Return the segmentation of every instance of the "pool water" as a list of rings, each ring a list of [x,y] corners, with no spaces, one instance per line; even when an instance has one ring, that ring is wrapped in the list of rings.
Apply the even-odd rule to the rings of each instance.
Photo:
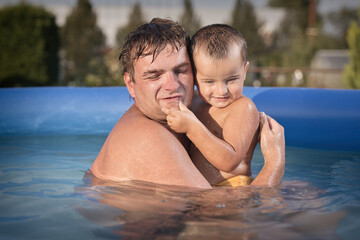
[[[136,181],[132,182],[118,183],[101,180],[84,175],[91,165],[106,138],[102,135],[85,135],[81,136],[0,136],[0,239],[236,239],[356,239],[360,232],[360,152],[336,152],[286,147],[286,172],[281,186],[274,188],[217,188],[212,190],[198,191],[181,187],[164,186]],[[257,147],[254,155],[252,168],[255,175],[259,172],[263,163],[260,151]]]

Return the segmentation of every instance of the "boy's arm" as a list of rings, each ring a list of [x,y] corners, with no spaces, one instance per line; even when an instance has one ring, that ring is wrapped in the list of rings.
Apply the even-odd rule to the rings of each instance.
[[[181,103],[180,104],[180,111],[172,110],[165,112],[168,116],[167,120],[169,125],[174,131],[186,133],[188,137],[210,163],[216,168],[222,171],[230,172],[238,166],[242,160],[246,159],[248,151],[258,128],[258,112],[253,102],[249,98],[244,98],[240,101],[233,102],[237,105],[232,107],[232,112],[230,112],[223,129],[223,133],[224,141],[214,135],[198,120],[194,114]]]
[[[241,170],[242,174],[245,174],[245,172],[250,172],[250,163],[253,153],[255,147],[257,142],[259,126],[259,116],[258,111],[255,105],[252,100],[246,97],[242,97],[242,98],[231,104],[231,108],[229,112],[229,115],[224,123],[223,128],[223,138],[232,148],[234,152],[221,153],[219,157],[223,162],[227,161],[228,162],[234,161],[234,168],[224,172],[230,172],[236,168],[236,171]]]

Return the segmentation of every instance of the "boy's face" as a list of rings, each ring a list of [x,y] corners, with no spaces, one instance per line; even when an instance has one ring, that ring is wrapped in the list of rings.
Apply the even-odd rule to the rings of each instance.
[[[228,56],[223,59],[214,59],[207,54],[206,49],[202,47],[196,51],[193,57],[196,70],[196,74],[197,86],[199,90],[199,93],[203,100],[213,106],[220,108],[226,107],[241,97],[242,97],[243,86],[249,64],[248,61],[245,65],[242,61],[240,48],[237,44],[233,44],[230,49]]]

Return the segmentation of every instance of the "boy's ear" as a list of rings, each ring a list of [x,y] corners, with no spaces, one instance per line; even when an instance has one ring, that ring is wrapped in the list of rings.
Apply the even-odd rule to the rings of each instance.
[[[244,81],[245,81],[247,73],[247,71],[249,67],[250,64],[249,61],[247,61],[244,67]]]
[[[245,70],[246,73],[250,64],[249,61],[247,61],[244,68]]]
[[[131,74],[129,72],[125,72],[123,76],[124,80],[125,83],[129,93],[133,99],[134,97],[135,99],[135,95],[134,86],[135,82],[133,81],[132,80]]]

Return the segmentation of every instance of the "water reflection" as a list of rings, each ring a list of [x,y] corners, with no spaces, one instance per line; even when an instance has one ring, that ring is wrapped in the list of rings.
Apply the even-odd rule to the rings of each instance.
[[[263,188],[247,187],[233,188],[223,187],[210,190],[202,190],[173,186],[167,186],[137,181],[125,182],[121,183],[101,180],[89,175],[84,178],[85,185],[76,187],[75,191],[86,199],[86,204],[75,207],[83,216],[102,227],[94,230],[94,234],[100,237],[128,239],[291,239],[317,238],[322,239],[337,239],[335,232],[336,227],[345,214],[339,211],[331,212],[326,208],[328,201],[325,191],[322,191],[303,182],[285,182],[282,186],[275,188]]]

